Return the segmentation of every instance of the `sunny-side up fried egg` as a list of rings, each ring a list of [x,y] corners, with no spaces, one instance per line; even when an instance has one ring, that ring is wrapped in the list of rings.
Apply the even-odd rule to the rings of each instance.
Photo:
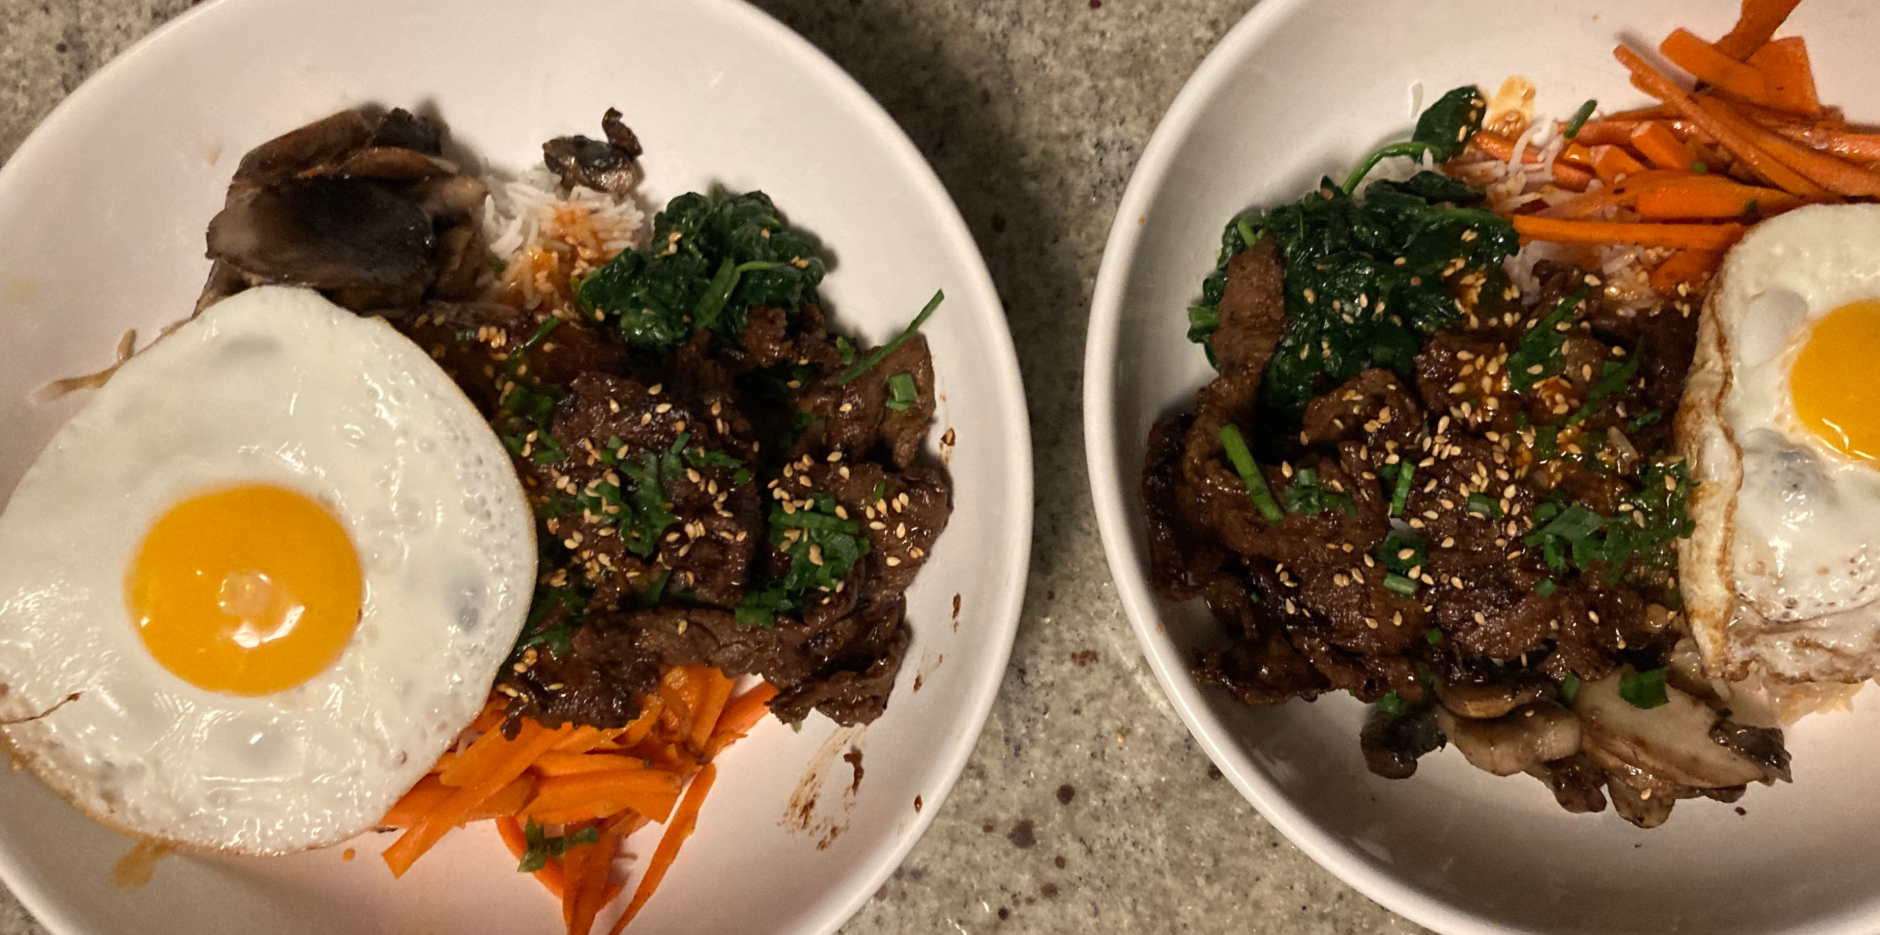
[[[0,522],[0,712],[13,753],[61,795],[110,827],[187,847],[254,854],[283,853],[339,842],[376,824],[477,714],[525,619],[535,571],[533,527],[526,501],[499,440],[450,379],[423,352],[381,320],[360,318],[310,291],[263,286],[219,303],[127,363],[54,438],[17,487]]]
[[[1682,590],[1696,639],[1711,673],[1737,679],[1760,670],[1778,681],[1860,681],[1880,673],[1880,205],[1809,206],[1759,224],[1729,253],[1702,313],[1696,353],[1678,425],[1680,449],[1692,459],[1699,486],[1690,504],[1697,531],[1681,550]]]

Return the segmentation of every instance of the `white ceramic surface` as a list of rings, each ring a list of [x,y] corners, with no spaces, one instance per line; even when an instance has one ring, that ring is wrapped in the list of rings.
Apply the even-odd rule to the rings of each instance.
[[[457,143],[510,170],[539,160],[541,140],[571,132],[597,133],[601,111],[618,105],[647,148],[645,194],[657,201],[710,184],[767,190],[797,224],[821,238],[837,259],[823,289],[838,319],[879,341],[900,328],[938,287],[949,299],[925,330],[933,346],[941,402],[936,432],[955,427],[955,515],[909,599],[916,638],[887,714],[858,737],[831,738],[835,727],[818,715],[798,734],[771,721],[728,753],[695,835],[634,932],[819,933],[833,930],[873,893],[934,816],[972,747],[1003,673],[1024,591],[1032,501],[1028,428],[1019,376],[998,299],[968,232],[936,178],[892,120],[831,62],[782,26],[734,0],[222,0],[187,14],[127,52],[61,104],[0,173],[0,451],[0,490],[8,490],[80,399],[37,405],[28,393],[49,380],[106,364],[124,328],[145,335],[187,313],[207,271],[203,236],[240,154],[260,141],[343,107],[369,101],[431,109],[447,122]],[[143,889],[115,890],[110,870],[129,842],[83,819],[28,775],[0,770],[0,876],[55,935],[103,933],[547,933],[561,930],[558,909],[488,831],[455,834],[402,881],[393,881],[376,854],[391,838],[367,835],[351,863],[336,849],[281,859],[170,858]],[[846,750],[863,747],[866,778],[852,794],[848,764],[835,760],[806,830],[785,819],[805,771]],[[628,850],[650,855],[654,834],[643,834]]]
[[[1493,89],[1510,73],[1536,81],[1541,112],[1565,116],[1591,96],[1615,110],[1644,103],[1609,52],[1621,37],[1648,48],[1678,25],[1713,38],[1729,29],[1738,4],[1721,0],[1664,0],[1647,4],[1558,0],[1423,0],[1416,2],[1265,0],[1211,54],[1176,101],[1146,150],[1124,198],[1096,287],[1086,364],[1086,435],[1097,513],[1120,594],[1154,671],[1192,732],[1240,791],[1302,849],[1366,894],[1418,922],[1446,932],[1835,933],[1880,931],[1880,893],[1867,868],[1880,831],[1871,778],[1880,767],[1880,697],[1870,690],[1852,714],[1811,719],[1789,733],[1796,783],[1776,788],[1751,787],[1742,809],[1703,800],[1680,803],[1667,826],[1642,832],[1612,814],[1572,816],[1559,809],[1546,789],[1528,777],[1497,778],[1469,767],[1453,750],[1425,758],[1413,780],[1391,783],[1366,772],[1356,739],[1363,708],[1347,696],[1256,710],[1198,686],[1188,672],[1192,648],[1220,641],[1220,631],[1199,601],[1175,607],[1150,589],[1138,488],[1147,433],[1154,419],[1193,403],[1193,392],[1213,375],[1200,349],[1185,340],[1185,310],[1213,265],[1222,227],[1237,209],[1293,200],[1327,173],[1338,176],[1379,143],[1408,136],[1415,106],[1465,82]],[[1806,0],[1783,33],[1806,35],[1825,101],[1843,105],[1852,119],[1880,120],[1880,94],[1870,40],[1880,33],[1880,8],[1867,0]]]

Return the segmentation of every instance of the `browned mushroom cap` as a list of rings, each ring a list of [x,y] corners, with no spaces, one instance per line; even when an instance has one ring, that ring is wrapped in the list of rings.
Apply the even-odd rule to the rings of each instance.
[[[1368,769],[1378,776],[1391,779],[1404,779],[1414,775],[1419,757],[1442,746],[1446,740],[1437,724],[1433,707],[1423,706],[1401,715],[1391,714],[1378,707],[1372,709],[1360,734],[1360,744]]]
[[[555,138],[543,144],[544,163],[559,176],[563,185],[570,187],[581,186],[618,195],[628,194],[637,183],[637,159],[643,151],[638,139],[622,121],[619,110],[610,108],[603,117],[604,142],[579,135]]]
[[[229,205],[211,221],[208,232],[209,255],[263,281],[325,289],[359,288],[391,299],[408,294],[414,303],[429,283],[434,240],[431,218],[419,206],[371,180],[334,178],[283,179],[266,186],[232,190]]]
[[[1437,696],[1446,709],[1461,717],[1476,719],[1491,719],[1501,717],[1521,706],[1553,695],[1552,685],[1543,678],[1537,677],[1490,683],[1452,682],[1437,680],[1435,686]]]
[[[366,145],[374,147],[395,147],[417,151],[422,154],[435,157],[441,155],[443,131],[437,124],[409,112],[402,108],[393,108],[381,117]]]
[[[263,185],[326,165],[367,144],[378,122],[378,115],[372,108],[359,108],[340,112],[301,127],[261,144],[244,156],[232,177],[235,184]]]
[[[378,179],[389,181],[415,181],[457,173],[456,167],[436,157],[428,156],[415,150],[388,146],[371,146],[351,151],[321,174]]]

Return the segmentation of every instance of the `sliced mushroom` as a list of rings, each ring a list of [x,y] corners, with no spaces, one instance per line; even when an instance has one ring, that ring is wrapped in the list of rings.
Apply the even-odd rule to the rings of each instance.
[[[628,194],[638,184],[637,160],[643,151],[637,138],[622,121],[619,110],[610,108],[603,117],[604,141],[577,135],[555,138],[543,144],[544,163],[558,174],[563,185],[570,187],[581,186],[618,195]]]
[[[1581,748],[1581,729],[1579,719],[1571,712],[1553,702],[1541,702],[1490,720],[1478,720],[1458,717],[1444,707],[1437,710],[1438,724],[1473,766],[1499,776],[1514,775],[1575,754]]]
[[[477,298],[481,291],[480,283],[488,267],[485,262],[490,253],[479,222],[474,218],[468,218],[437,232],[437,277],[431,291],[434,298],[450,301],[467,301]]]
[[[379,179],[389,181],[412,181],[457,174],[457,168],[447,161],[408,148],[385,146],[372,146],[355,150],[347,154],[328,170],[322,173],[347,177]]]
[[[1613,758],[1674,784],[1696,788],[1717,788],[1764,780],[1764,766],[1713,740],[1710,732],[1721,720],[1716,712],[1681,690],[1667,685],[1665,704],[1649,709],[1636,708],[1619,695],[1621,675],[1615,674],[1599,681],[1583,683],[1574,698],[1574,709],[1584,721],[1587,751],[1602,751]]]
[[[395,147],[412,150],[433,157],[441,155],[443,131],[436,123],[415,115],[402,108],[393,108],[381,117],[366,145],[374,147]]]
[[[1568,812],[1577,814],[1602,812],[1608,805],[1603,791],[1608,781],[1608,775],[1585,754],[1577,751],[1571,755],[1531,767],[1526,772],[1548,785],[1560,806]]]
[[[1663,823],[1669,816],[1675,801],[1696,795],[1692,789],[1667,780],[1637,766],[1620,759],[1607,749],[1594,745],[1589,732],[1586,738],[1584,755],[1605,774],[1608,794],[1616,811],[1630,822],[1643,828],[1653,828]]]
[[[1551,695],[1551,685],[1543,679],[1533,679],[1494,683],[1448,682],[1439,679],[1436,683],[1436,694],[1446,709],[1461,717],[1475,719],[1491,719],[1501,717],[1521,706]]]
[[[261,144],[244,156],[234,173],[233,182],[263,185],[333,162],[345,154],[366,144],[372,135],[379,115],[371,108],[361,108],[343,111],[301,127]]]
[[[1784,744],[1784,735],[1780,729],[1749,726],[1725,719],[1713,726],[1710,731],[1711,739],[1725,748],[1762,767],[1764,782],[1791,782],[1790,756]]]
[[[412,186],[407,196],[433,219],[449,219],[470,215],[480,210],[488,194],[488,189],[482,181],[472,176],[463,174],[452,174],[427,179]]]
[[[1379,776],[1391,779],[1404,779],[1414,775],[1419,757],[1444,745],[1445,739],[1437,725],[1435,709],[1425,705],[1401,715],[1390,714],[1373,707],[1360,734],[1360,745],[1370,771]]]
[[[282,180],[263,188],[238,190],[208,228],[209,255],[263,281],[328,289],[367,289],[391,299],[407,295],[414,304],[430,281],[434,239],[431,218],[417,205],[370,180],[319,178]]]

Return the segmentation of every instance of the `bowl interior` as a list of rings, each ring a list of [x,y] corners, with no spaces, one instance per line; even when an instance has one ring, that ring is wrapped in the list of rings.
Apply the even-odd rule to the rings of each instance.
[[[1259,710],[1197,687],[1187,671],[1193,649],[1221,640],[1219,627],[1199,602],[1171,606],[1149,589],[1138,486],[1148,430],[1156,419],[1187,406],[1212,373],[1199,348],[1186,341],[1184,311],[1215,262],[1221,227],[1241,207],[1290,201],[1383,142],[1407,136],[1418,106],[1455,86],[1476,82],[1491,92],[1507,76],[1521,74],[1539,85],[1538,112],[1565,117],[1590,97],[1615,110],[1646,103],[1610,55],[1620,38],[1647,49],[1678,25],[1713,38],[1729,29],[1736,5],[1688,0],[1648,4],[1443,0],[1414,4],[1266,0],[1210,56],[1159,127],[1125,198],[1098,283],[1087,363],[1086,422],[1096,506],[1120,593],[1153,668],[1190,727],[1242,792],[1304,850],[1370,896],[1424,924],[1447,931],[1767,933],[1864,929],[1873,926],[1880,897],[1857,868],[1880,827],[1865,781],[1880,764],[1880,699],[1863,695],[1854,712],[1813,718],[1790,732],[1796,782],[1775,788],[1754,787],[1738,808],[1702,800],[1680,804],[1668,825],[1646,833],[1611,814],[1574,817],[1557,808],[1546,788],[1525,777],[1499,779],[1471,768],[1452,750],[1425,758],[1414,780],[1393,783],[1368,774],[1355,741],[1363,707],[1347,695]],[[1853,120],[1880,118],[1880,87],[1861,37],[1880,25],[1880,10],[1860,0],[1810,0],[1783,33],[1806,35],[1825,101],[1843,105]]]
[[[1022,596],[1030,529],[1030,454],[1022,390],[999,303],[969,234],[931,171],[883,111],[819,52],[740,2],[425,0],[226,0],[191,13],[125,55],[66,101],[0,173],[0,316],[11,336],[0,345],[0,491],[7,491],[82,398],[41,404],[29,395],[51,379],[98,369],[128,327],[144,336],[187,314],[207,272],[203,237],[236,162],[252,145],[338,109],[373,100],[441,115],[457,143],[510,172],[540,161],[540,142],[572,131],[596,135],[602,110],[616,105],[647,147],[645,195],[654,202],[713,184],[769,191],[794,223],[822,239],[836,258],[824,289],[837,321],[879,342],[900,329],[938,287],[949,300],[929,324],[941,404],[934,436],[955,427],[960,441],[950,460],[956,511],[909,601],[916,636],[887,715],[864,732],[840,731],[817,715],[798,733],[770,721],[730,752],[695,834],[638,929],[816,933],[832,930],[872,893],[933,817],[969,752],[1003,673]],[[366,835],[349,863],[338,848],[275,860],[173,857],[143,889],[114,889],[110,870],[130,843],[80,817],[28,775],[0,771],[0,874],[53,933],[230,931],[511,933],[560,929],[558,910],[487,829],[457,834],[396,883],[376,856],[390,836]],[[867,779],[853,792],[843,752],[863,748]],[[632,840],[628,851],[650,856],[657,830]]]

